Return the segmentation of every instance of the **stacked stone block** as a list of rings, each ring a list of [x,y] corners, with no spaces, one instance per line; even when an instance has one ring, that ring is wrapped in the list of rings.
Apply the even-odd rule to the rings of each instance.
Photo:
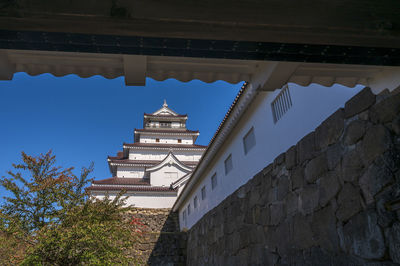
[[[398,89],[390,93],[386,91],[376,96],[366,87],[346,103],[344,108],[338,110],[322,123],[319,127],[278,157],[274,161],[208,213],[188,231],[187,256],[187,265],[391,265],[400,264],[400,93]]]
[[[186,233],[180,232],[178,214],[171,212],[171,209],[156,209],[134,208],[128,214],[129,219],[137,218],[139,222],[143,224],[144,233],[137,244],[133,249],[135,254],[139,259],[143,265],[166,265],[170,266],[177,265],[185,265],[186,247]]]

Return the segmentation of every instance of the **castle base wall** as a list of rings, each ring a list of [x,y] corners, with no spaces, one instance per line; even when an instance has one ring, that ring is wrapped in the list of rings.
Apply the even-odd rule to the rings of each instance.
[[[376,97],[367,87],[347,102],[344,108],[337,111],[322,123],[315,131],[310,133],[286,152],[277,157],[274,161],[200,219],[188,232],[187,247],[187,265],[367,265],[389,265],[400,262],[400,94],[398,89],[390,93],[386,91]]]

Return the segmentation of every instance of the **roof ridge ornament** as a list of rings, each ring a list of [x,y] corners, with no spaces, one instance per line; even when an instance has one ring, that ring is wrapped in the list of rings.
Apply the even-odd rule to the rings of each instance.
[[[164,100],[163,107],[168,107],[168,105],[165,98]]]

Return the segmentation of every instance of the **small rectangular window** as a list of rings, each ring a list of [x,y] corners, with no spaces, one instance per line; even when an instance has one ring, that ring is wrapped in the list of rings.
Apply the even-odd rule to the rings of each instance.
[[[217,185],[217,176],[215,172],[214,174],[211,178],[211,182],[212,188],[213,190]]]
[[[182,140],[180,139],[178,139],[178,143],[182,143]]]
[[[189,214],[190,216],[191,211],[191,207],[189,203],[187,209],[188,216]]]
[[[160,139],[158,138],[156,138],[156,142],[160,142]]]
[[[274,123],[277,123],[279,119],[281,119],[284,114],[291,108],[292,104],[292,102],[288,85],[285,85],[281,90],[281,91],[276,97],[271,104],[272,113],[273,117]]]
[[[183,221],[186,222],[186,210],[184,210],[183,213]]]
[[[203,200],[205,200],[206,196],[206,189],[204,185],[201,190],[202,201]]]
[[[224,162],[225,168],[225,175],[227,175],[233,168],[232,157],[231,153]]]
[[[243,139],[244,149],[245,154],[247,155],[248,152],[255,146],[256,142],[254,131],[254,130],[253,126],[244,137]]]
[[[195,210],[196,209],[198,205],[198,200],[197,196],[195,196],[193,202]]]

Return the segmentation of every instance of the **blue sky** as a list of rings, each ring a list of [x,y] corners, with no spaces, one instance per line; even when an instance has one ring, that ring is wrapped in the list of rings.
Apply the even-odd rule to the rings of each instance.
[[[115,155],[117,151],[122,149],[122,142],[133,142],[133,128],[142,128],[144,112],[149,113],[159,109],[165,98],[171,109],[179,113],[188,114],[188,128],[194,130],[200,130],[200,135],[197,140],[197,144],[207,145],[240,88],[243,83],[231,84],[221,81],[209,84],[196,80],[185,83],[172,79],[160,82],[147,78],[145,87],[126,87],[122,77],[109,80],[99,76],[88,78],[81,78],[75,75],[70,75],[63,77],[55,77],[49,74],[45,74],[38,76],[30,76],[24,73],[16,73],[12,81],[0,81],[0,176],[4,176],[12,167],[12,163],[19,163],[21,150],[31,155],[36,155],[52,149],[57,158],[58,165],[65,167],[75,166],[77,175],[81,166],[88,166],[92,161],[96,164],[93,175],[98,179],[111,177],[106,160],[108,155]],[[0,187],[0,194],[4,195],[5,191]]]

